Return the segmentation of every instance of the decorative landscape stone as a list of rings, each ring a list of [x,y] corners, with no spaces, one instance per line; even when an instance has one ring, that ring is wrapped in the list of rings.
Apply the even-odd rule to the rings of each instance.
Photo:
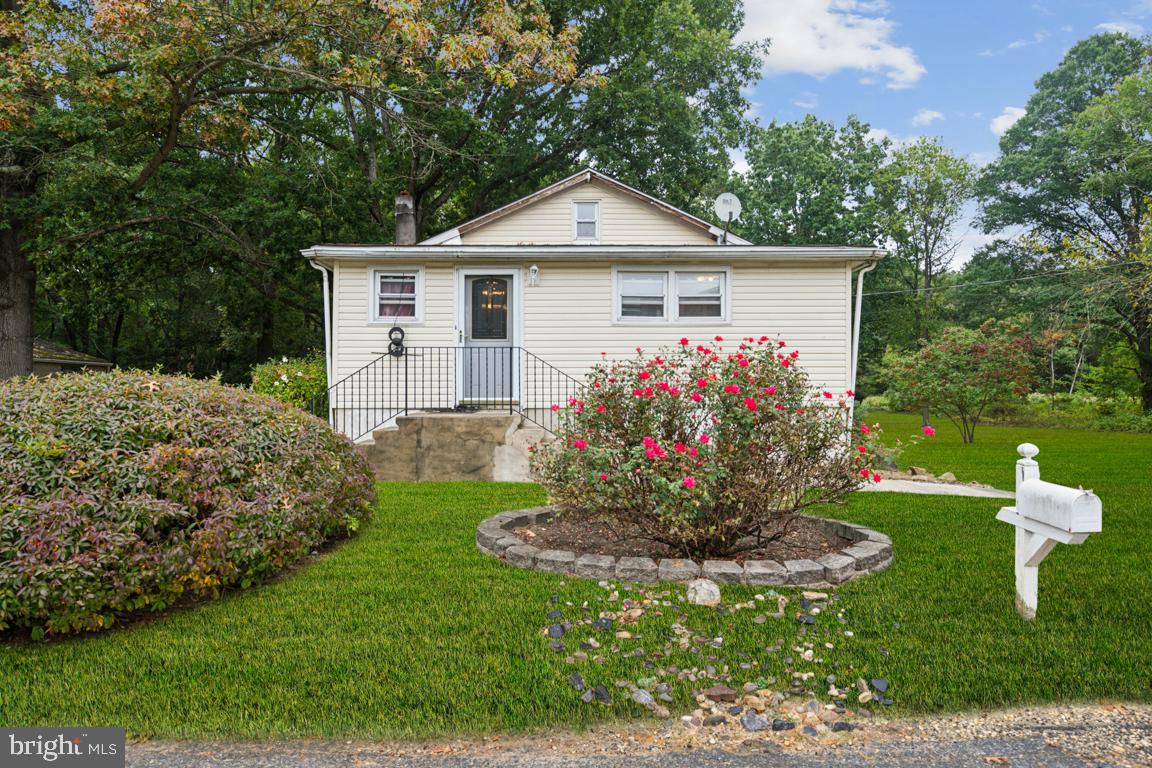
[[[824,566],[810,559],[786,560],[784,564],[789,573],[788,583],[792,585],[812,585],[822,583],[824,579]]]
[[[721,596],[719,588],[714,581],[706,579],[695,579],[690,581],[687,587],[686,597],[689,604],[708,606],[720,605],[721,600]]]
[[[559,573],[568,573],[574,571],[575,556],[573,552],[558,550],[545,550],[537,554],[534,563],[535,569]]]
[[[690,559],[680,559],[666,558],[660,560],[658,566],[658,577],[660,581],[675,582],[691,581],[700,575],[700,566]]]
[[[655,583],[658,579],[658,565],[652,558],[642,557],[622,557],[617,561],[616,578],[621,580],[642,583]]]
[[[744,569],[739,563],[723,560],[708,560],[703,563],[702,573],[703,577],[720,583],[737,584],[744,583]]]
[[[617,580],[640,583],[671,582],[742,584],[757,586],[801,585],[815,587],[833,586],[888,568],[893,560],[892,541],[887,535],[856,524],[812,517],[827,526],[827,531],[853,543],[838,552],[831,552],[816,559],[799,559],[782,562],[770,560],[749,560],[742,564],[728,560],[708,560],[701,565],[689,559],[679,558],[622,557],[555,549],[543,550],[526,542],[514,533],[517,529],[548,522],[556,512],[549,506],[501,513],[481,522],[476,530],[476,545],[482,551],[515,566],[599,580]]]
[[[746,584],[757,586],[773,586],[786,584],[788,579],[788,572],[782,563],[770,560],[754,560],[745,562],[744,567]]]
[[[616,558],[609,555],[586,554],[577,558],[574,563],[574,572],[576,576],[591,579],[610,579],[615,578]]]
[[[839,584],[851,578],[856,570],[856,561],[851,557],[840,554],[829,554],[815,560],[824,567],[824,579],[831,584]]]

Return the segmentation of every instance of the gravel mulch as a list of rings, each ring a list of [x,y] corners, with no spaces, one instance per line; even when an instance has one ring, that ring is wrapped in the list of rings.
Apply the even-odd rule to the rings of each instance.
[[[582,734],[561,733],[523,737],[493,736],[481,739],[400,744],[383,742],[335,741],[205,742],[141,742],[128,745],[126,765],[136,768],[167,766],[174,768],[332,768],[349,765],[388,768],[516,768],[534,766],[553,768],[686,768],[690,766],[807,768],[874,765],[907,768],[926,766],[1014,766],[1018,768],[1081,768],[1085,766],[1114,766],[1124,768],[1152,765],[1152,705],[1104,703],[1021,709],[989,713],[871,722],[865,729],[813,739],[794,732],[749,735],[745,733],[729,740],[714,732],[686,731],[675,722],[629,727],[601,727]]]

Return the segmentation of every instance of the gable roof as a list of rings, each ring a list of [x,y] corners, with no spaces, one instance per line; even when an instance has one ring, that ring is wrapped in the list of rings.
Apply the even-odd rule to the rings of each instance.
[[[547,198],[584,183],[598,182],[649,205],[667,215],[673,216],[687,224],[702,230],[719,243],[724,234],[723,229],[630,186],[612,177],[590,168],[587,168],[517,200],[422,241],[419,245],[440,245],[459,241],[460,236],[465,234]],[[729,245],[750,245],[752,243],[729,232],[725,243]]]

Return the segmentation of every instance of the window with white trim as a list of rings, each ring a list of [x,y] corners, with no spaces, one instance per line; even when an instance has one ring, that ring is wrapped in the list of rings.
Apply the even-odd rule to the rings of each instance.
[[[600,238],[599,201],[574,201],[573,206],[573,239],[577,242],[598,242]]]
[[[616,271],[616,292],[617,296],[616,319],[622,321],[645,321],[722,322],[727,320],[728,270],[620,270]]]
[[[373,320],[381,322],[418,322],[420,318],[420,302],[421,276],[419,270],[398,270],[380,269],[373,271]]]
[[[697,318],[722,319],[724,315],[725,272],[676,272],[677,318],[682,319]]]
[[[619,297],[619,319],[665,319],[666,312],[667,272],[628,272],[620,271],[618,275]]]

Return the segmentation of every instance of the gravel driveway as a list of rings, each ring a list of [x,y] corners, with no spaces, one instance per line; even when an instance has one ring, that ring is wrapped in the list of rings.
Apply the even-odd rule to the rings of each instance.
[[[345,766],[395,768],[653,768],[802,768],[876,766],[938,766],[943,767],[1008,765],[1020,768],[1079,768],[1083,766],[1152,766],[1152,706],[1099,704],[1034,709],[871,724],[859,731],[824,742],[794,735],[752,736],[738,732],[720,735],[704,730],[688,733],[677,724],[634,729],[604,728],[581,735],[555,735],[412,744],[344,741],[244,742],[145,742],[129,745],[127,765],[132,767],[159,766],[213,768],[332,768]]]

